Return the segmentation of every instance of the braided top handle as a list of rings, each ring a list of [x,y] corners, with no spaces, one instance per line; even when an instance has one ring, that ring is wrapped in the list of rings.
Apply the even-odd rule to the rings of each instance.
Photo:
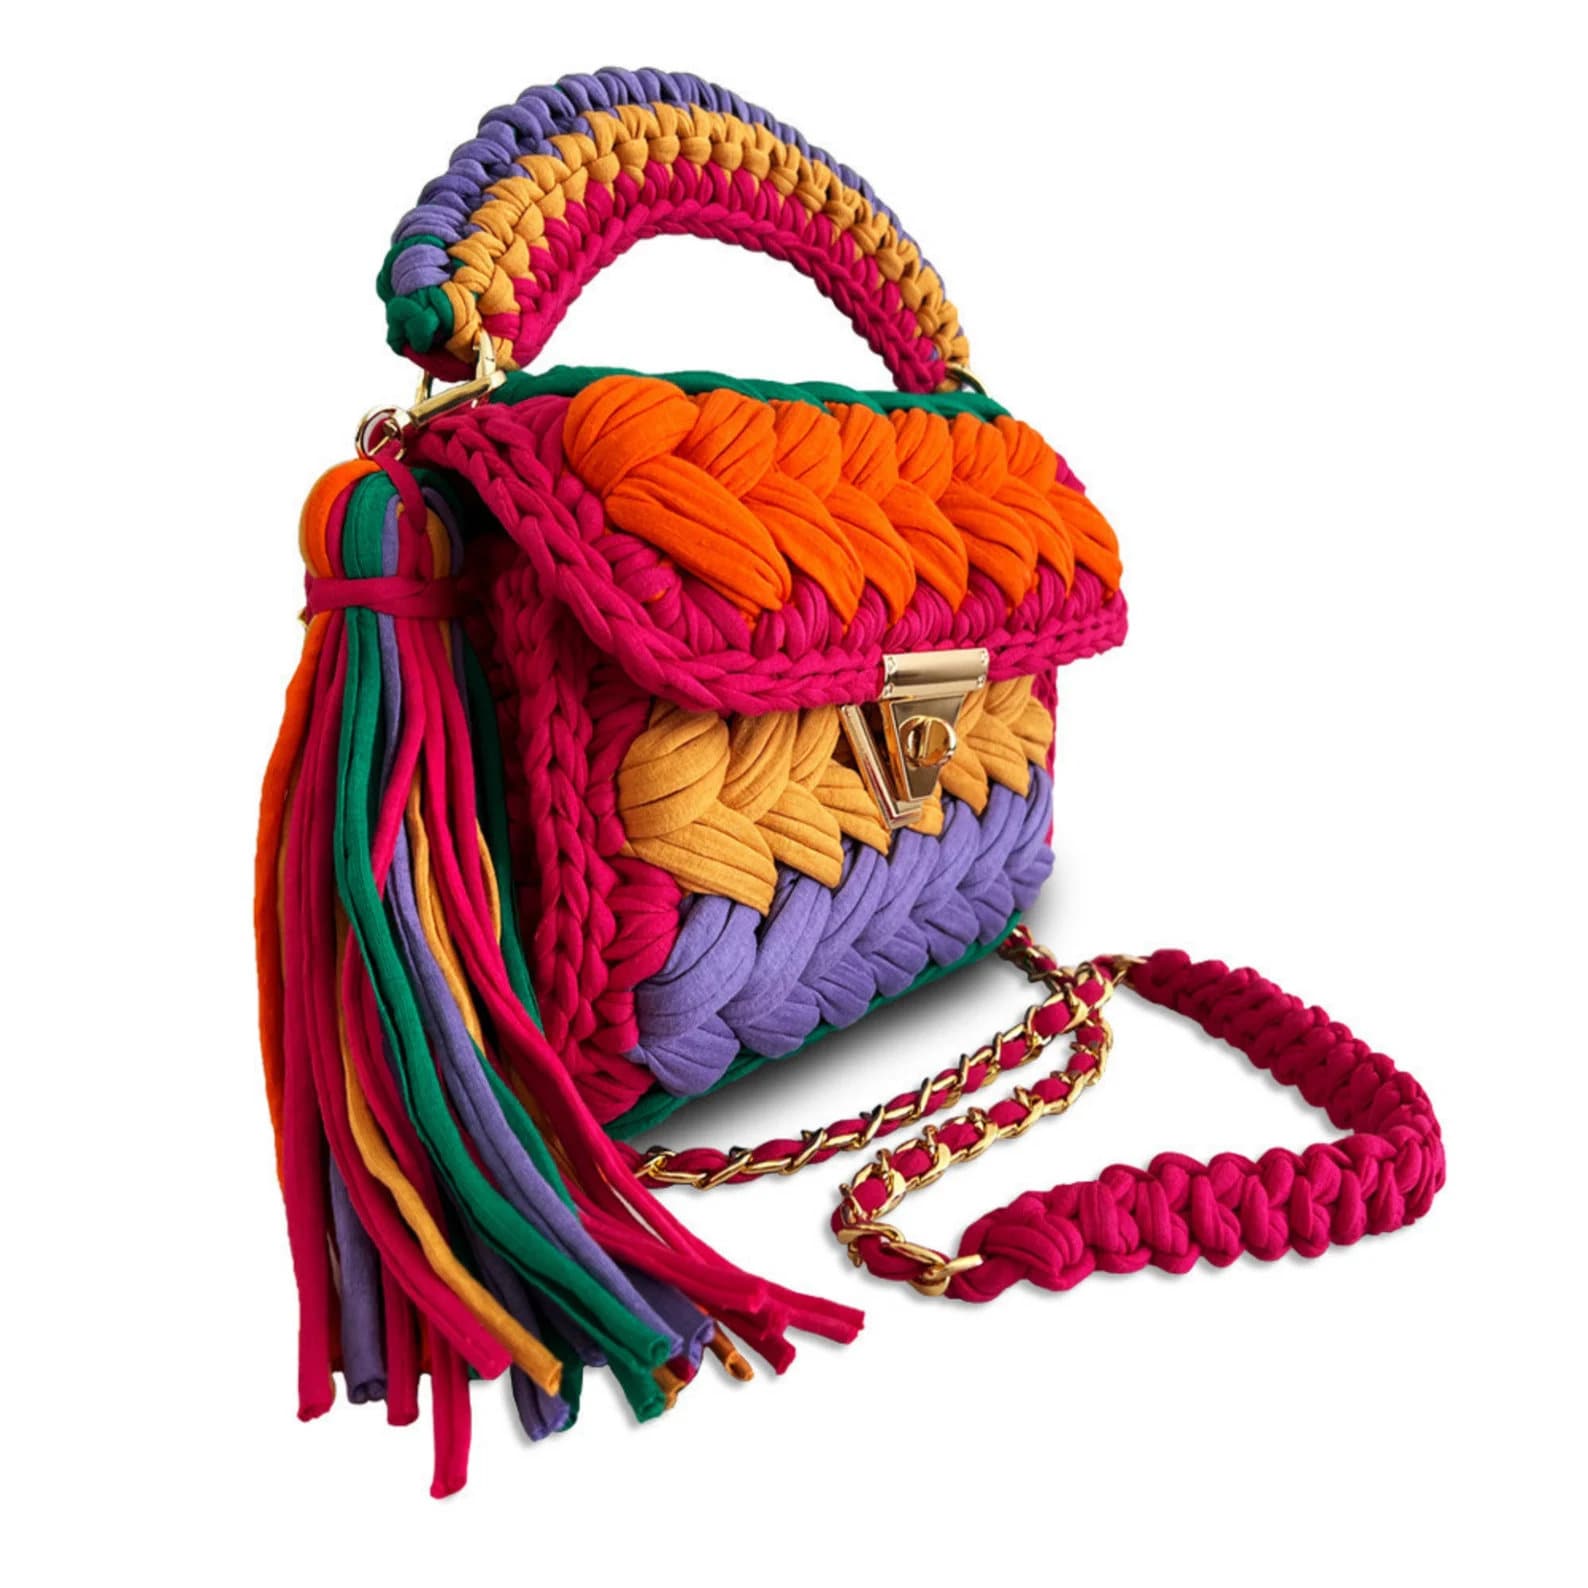
[[[586,282],[640,239],[665,233],[712,237],[784,259],[814,281],[885,361],[900,390],[925,393],[955,384],[969,347],[935,270],[865,180],[757,105],[690,74],[609,69],[526,90],[512,105],[493,110],[399,224],[379,279],[391,345],[437,376],[460,379],[471,372],[482,330],[494,339],[497,361],[506,370],[529,366]]]

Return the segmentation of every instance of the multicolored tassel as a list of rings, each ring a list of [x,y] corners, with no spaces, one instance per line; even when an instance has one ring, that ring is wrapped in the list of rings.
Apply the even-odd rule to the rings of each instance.
[[[384,460],[335,467],[312,490],[300,526],[308,577],[307,640],[265,783],[259,836],[256,921],[265,1070],[300,1305],[299,1413],[309,1419],[329,1409],[339,1368],[355,1401],[384,1399],[391,1422],[416,1418],[418,1377],[428,1370],[435,1394],[435,1495],[451,1493],[465,1481],[469,1431],[468,1377],[511,1374],[516,1408],[532,1439],[573,1424],[584,1367],[610,1366],[637,1418],[671,1406],[710,1348],[738,1378],[749,1374],[726,1329],[781,1371],[792,1358],[791,1328],[847,1341],[859,1330],[861,1314],[743,1273],[689,1233],[634,1180],[629,1157],[601,1128],[542,1032],[513,914],[500,747],[483,671],[459,625],[463,546],[442,480]]]

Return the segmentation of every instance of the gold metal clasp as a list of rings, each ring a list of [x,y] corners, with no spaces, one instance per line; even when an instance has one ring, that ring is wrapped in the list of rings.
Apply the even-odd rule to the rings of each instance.
[[[884,655],[882,688],[874,705],[843,705],[839,712],[860,776],[890,830],[908,826],[918,818],[924,803],[936,790],[941,769],[956,752],[958,719],[966,697],[986,685],[990,658],[986,647]]]
[[[359,422],[355,442],[359,457],[370,458],[394,444],[399,458],[421,428],[445,414],[477,404],[502,384],[506,376],[497,368],[494,339],[482,330],[476,345],[476,364],[474,376],[436,392],[433,377],[428,371],[422,375],[413,401],[407,408],[385,407],[370,410]]]

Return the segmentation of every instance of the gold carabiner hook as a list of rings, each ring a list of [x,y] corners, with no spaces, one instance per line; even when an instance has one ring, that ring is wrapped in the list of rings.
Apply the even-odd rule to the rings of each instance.
[[[388,407],[372,409],[360,419],[354,438],[358,456],[369,460],[394,443],[398,448],[395,456],[399,459],[416,433],[439,416],[477,404],[500,386],[506,377],[497,365],[494,338],[482,329],[475,346],[476,361],[474,377],[436,391],[433,377],[428,371],[421,376],[413,403],[406,408]]]

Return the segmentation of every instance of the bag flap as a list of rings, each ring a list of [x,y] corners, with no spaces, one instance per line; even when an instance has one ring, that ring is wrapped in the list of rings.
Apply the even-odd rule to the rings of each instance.
[[[875,699],[886,654],[986,647],[992,681],[1034,675],[1118,644],[1127,626],[1115,535],[1060,456],[1034,431],[979,394],[883,395],[816,383],[794,386],[732,381],[717,375],[644,376],[622,372],[558,369],[539,376],[512,375],[491,403],[438,420],[418,439],[414,459],[466,480],[531,563],[541,594],[563,604],[641,688],[690,710],[749,714]]]

